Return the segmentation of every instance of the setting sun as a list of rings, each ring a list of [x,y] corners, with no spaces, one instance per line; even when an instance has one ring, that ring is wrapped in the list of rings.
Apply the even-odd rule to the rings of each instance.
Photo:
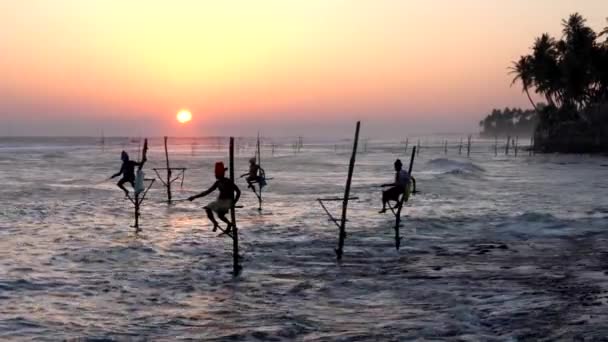
[[[186,110],[180,110],[177,115],[177,121],[183,124],[188,122],[192,120],[192,115],[190,111]]]

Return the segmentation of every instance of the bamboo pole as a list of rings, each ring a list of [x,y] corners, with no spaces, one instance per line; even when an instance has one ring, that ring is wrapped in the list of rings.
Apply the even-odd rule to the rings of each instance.
[[[260,140],[260,136],[258,131],[257,142],[257,150],[256,152],[258,165],[261,169],[261,155]],[[262,209],[262,188],[263,188],[262,184],[258,182],[259,188],[259,197],[258,195],[259,205],[258,210],[261,211]]]
[[[394,230],[395,230],[395,248],[399,251],[401,242],[400,231],[401,217],[400,217],[403,205],[405,201],[407,195],[405,191],[401,200],[398,204],[397,212],[395,214],[395,218],[396,218]],[[411,154],[410,162],[408,170],[408,174],[411,176],[414,160],[416,153],[416,147],[414,147]]]
[[[164,138],[164,146],[166,159],[167,177],[166,185],[167,193],[167,200],[168,204],[171,204],[172,200],[171,183],[173,182],[171,181],[172,175],[172,171],[170,167],[169,155],[168,152],[168,138],[166,135]]]
[[[236,219],[234,197],[234,192],[231,192],[232,200],[232,204],[230,209],[231,223],[233,231],[232,230],[233,248],[233,275],[236,276],[239,274],[242,268],[239,264],[239,252],[238,229],[236,223]],[[234,137],[230,137],[229,154],[229,176],[232,183],[234,184]]]
[[[133,202],[135,209],[134,216],[135,214],[135,221],[134,228],[136,229],[136,233],[140,232],[141,230],[139,226],[140,211],[140,207],[145,197],[145,192],[140,199],[140,191],[136,191],[139,189],[134,189],[134,199],[130,200]],[[138,169],[138,173],[142,171],[143,167],[147,160],[148,142],[145,138],[143,148],[140,150],[138,150],[138,155],[140,152],[142,157]],[[144,181],[146,180],[141,180]]]
[[[348,175],[346,183],[344,196],[342,209],[342,213],[340,225],[339,240],[338,248],[336,250],[337,260],[341,260],[343,252],[344,242],[346,234],[345,229],[346,222],[347,218],[347,209],[350,193],[351,184],[356,158],[360,128],[360,121],[357,121],[356,128],[352,153],[349,165]]]

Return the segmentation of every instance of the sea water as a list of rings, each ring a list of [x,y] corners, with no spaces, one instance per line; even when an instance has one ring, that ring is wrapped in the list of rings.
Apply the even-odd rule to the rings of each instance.
[[[129,139],[106,139],[103,147],[97,138],[2,138],[0,142],[0,340],[8,340],[240,340],[364,341],[421,339],[440,340],[474,340],[599,339],[608,335],[608,158],[595,156],[573,155],[505,155],[503,147],[495,157],[492,142],[474,141],[470,158],[453,144],[445,155],[441,141],[426,140],[412,167],[419,191],[403,208],[401,250],[395,248],[394,215],[380,213],[381,184],[393,181],[393,161],[400,157],[408,167],[411,150],[398,141],[360,143],[350,194],[359,198],[349,203],[343,262],[336,263],[338,229],[317,204],[316,198],[343,196],[352,141],[306,142],[299,152],[289,140],[277,141],[273,156],[270,138],[263,141],[262,166],[270,180],[263,193],[263,210],[259,213],[257,199],[240,178],[243,208],[237,210],[243,270],[239,277],[232,276],[232,240],[213,233],[202,207],[216,196],[166,205],[166,191],[157,180],[142,207],[141,234],[134,234],[132,204],[108,177],[120,169],[120,151],[124,149],[136,160],[141,141]],[[206,189],[213,183],[213,164],[220,160],[228,164],[226,138],[169,139],[171,167],[187,167],[184,182],[173,183],[173,197],[180,200]],[[235,174],[247,173],[247,160],[254,155],[255,140],[237,139]],[[153,167],[166,167],[162,139],[151,139],[145,176],[154,177]],[[328,209],[339,218],[341,202],[329,202]]]

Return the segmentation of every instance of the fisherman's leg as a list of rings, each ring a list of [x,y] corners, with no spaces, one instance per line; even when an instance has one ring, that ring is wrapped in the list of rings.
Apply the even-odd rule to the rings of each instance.
[[[223,212],[218,212],[218,217],[219,219],[227,224],[226,231],[224,232],[228,233],[231,232],[232,228],[232,224],[226,217],[227,212],[221,211]]]
[[[381,213],[385,213],[386,211],[386,206],[389,199],[388,198],[387,191],[383,191],[382,196],[382,209],[378,212]]]
[[[126,179],[122,178],[117,184],[118,187],[124,191],[126,196],[128,196],[129,192],[124,186],[125,183],[128,182]]]
[[[207,216],[212,223],[213,225],[213,230],[211,231],[215,232],[216,231],[219,224],[214,217],[213,212],[211,209],[207,208],[205,209]]]
[[[249,182],[249,184],[248,188],[249,188],[253,191],[255,195],[259,197],[258,194],[257,190],[255,186],[254,182]]]

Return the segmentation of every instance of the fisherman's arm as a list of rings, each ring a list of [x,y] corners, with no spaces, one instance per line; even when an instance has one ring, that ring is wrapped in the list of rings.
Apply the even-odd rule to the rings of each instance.
[[[193,201],[194,199],[207,196],[210,193],[217,189],[218,185],[218,182],[215,182],[210,188],[204,191],[199,194],[192,196],[188,198],[189,201]]]
[[[121,168],[118,173],[115,174],[111,176],[111,179],[115,178],[121,175],[122,174],[123,174],[125,166],[124,167],[124,163],[121,167]]]

